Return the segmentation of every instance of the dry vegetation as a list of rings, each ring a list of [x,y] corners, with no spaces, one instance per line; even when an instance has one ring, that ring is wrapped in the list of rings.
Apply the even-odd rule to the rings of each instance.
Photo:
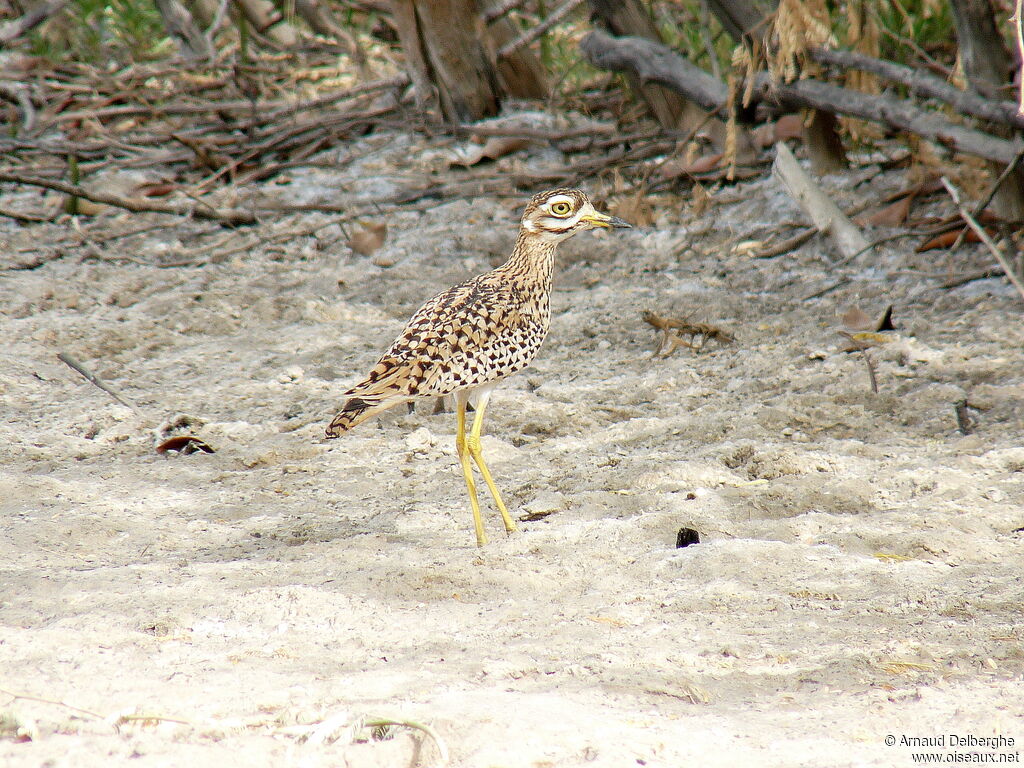
[[[1022,367],[1024,129],[1019,2],[695,2],[482,1],[479,17],[452,25],[446,2],[54,1],[2,5],[0,87],[7,128],[0,140],[0,304],[2,425],[0,619],[0,757],[17,765],[196,764],[506,765],[745,764],[895,764],[884,733],[1014,735],[1024,744],[1020,594]],[[491,451],[524,521],[523,534],[474,551],[450,449],[450,413],[394,414],[336,446],[319,441],[337,396],[425,296],[504,257],[522,200],[534,190],[579,184],[637,229],[620,241],[577,238],[561,259],[553,337],[534,369],[496,397]],[[1004,58],[994,70],[979,39]]]

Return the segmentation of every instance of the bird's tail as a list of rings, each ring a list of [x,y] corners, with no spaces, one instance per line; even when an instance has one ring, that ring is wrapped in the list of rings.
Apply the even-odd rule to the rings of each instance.
[[[401,400],[369,401],[356,397],[352,397],[345,402],[341,410],[334,418],[326,429],[326,438],[336,438],[378,413],[397,405]]]

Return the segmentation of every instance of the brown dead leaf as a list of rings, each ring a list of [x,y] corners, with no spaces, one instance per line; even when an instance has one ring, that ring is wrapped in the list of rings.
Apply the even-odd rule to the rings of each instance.
[[[86,216],[97,216],[111,210],[111,206],[102,203],[98,203],[84,198],[74,198],[72,203],[72,198],[68,197],[65,201],[65,205],[64,210],[75,215]]]
[[[461,165],[465,167],[470,167],[477,164],[486,159],[495,160],[519,150],[530,144],[530,139],[519,137],[491,137],[482,145],[472,144],[466,149],[460,152],[460,156],[453,161],[450,165]]]
[[[882,331],[895,331],[897,327],[893,326],[893,306],[891,303],[878,319],[871,319],[864,310],[856,306],[852,306],[843,313],[842,320],[847,331],[858,332],[866,333],[854,333],[853,337],[875,335]]]
[[[706,173],[710,172],[718,167],[723,157],[723,153],[711,154],[696,159],[690,163],[685,168],[685,172],[694,175]]]
[[[963,242],[980,242],[978,235],[971,229],[962,228],[949,231],[936,236],[926,241],[918,246],[915,251],[919,253],[935,249],[946,249],[950,248],[960,235],[966,230],[966,235]]]
[[[382,222],[375,224],[366,224],[354,232],[348,242],[348,246],[357,253],[364,256],[370,256],[383,245],[386,239],[387,231],[387,224]]]
[[[683,175],[695,176],[709,173],[717,169],[723,157],[722,153],[702,156],[690,161],[682,160],[669,161],[663,164],[659,170],[659,175],[665,179],[673,179]]]
[[[138,185],[135,189],[135,193],[140,196],[150,198],[167,196],[177,189],[178,185],[172,182],[150,182]]]
[[[857,224],[869,224],[874,226],[897,227],[903,224],[909,216],[914,195],[910,194],[895,201],[870,216],[864,217],[858,217]]]
[[[762,123],[755,128],[751,133],[751,138],[756,146],[763,149],[773,144],[774,134],[774,125],[767,123]]]
[[[873,329],[876,325],[875,321],[871,318],[862,310],[854,305],[841,315],[841,320],[845,328],[852,331],[864,331]]]
[[[215,452],[211,446],[201,439],[192,435],[177,435],[166,440],[156,447],[156,451],[161,454],[173,451],[183,455],[199,452],[211,454]]]
[[[798,114],[790,114],[781,116],[774,124],[773,137],[775,142],[793,139],[802,139],[803,135],[803,117]]]

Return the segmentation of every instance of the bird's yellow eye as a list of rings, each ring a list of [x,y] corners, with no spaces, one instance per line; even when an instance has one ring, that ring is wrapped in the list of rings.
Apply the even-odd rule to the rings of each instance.
[[[552,213],[558,216],[565,216],[569,214],[571,210],[571,205],[567,202],[561,201],[552,204],[550,209]]]

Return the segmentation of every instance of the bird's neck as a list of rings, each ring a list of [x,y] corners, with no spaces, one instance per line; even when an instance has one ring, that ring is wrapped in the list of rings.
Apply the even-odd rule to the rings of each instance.
[[[555,252],[558,240],[548,239],[542,235],[521,229],[511,255],[504,265],[498,268],[512,276],[520,276],[532,280],[536,280],[550,284],[554,263]]]

